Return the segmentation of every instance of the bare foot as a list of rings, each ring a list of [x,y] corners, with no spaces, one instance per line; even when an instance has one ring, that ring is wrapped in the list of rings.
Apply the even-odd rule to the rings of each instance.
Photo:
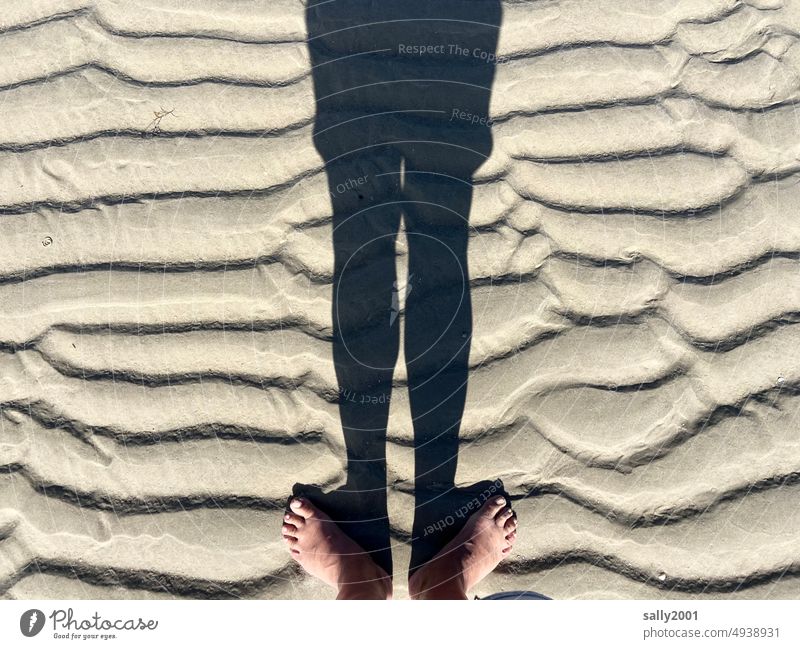
[[[283,538],[288,544],[291,555],[308,573],[337,589],[339,599],[390,599],[392,591],[391,579],[384,570],[379,567],[362,548],[349,537],[325,514],[304,498],[293,498],[290,504],[290,511],[285,514],[282,529]]]
[[[418,569],[409,580],[409,591],[413,599],[466,599],[466,593],[490,573],[511,550],[516,537],[517,519],[510,506],[506,506],[505,497],[489,499],[477,512],[472,515],[458,535],[429,562]]]

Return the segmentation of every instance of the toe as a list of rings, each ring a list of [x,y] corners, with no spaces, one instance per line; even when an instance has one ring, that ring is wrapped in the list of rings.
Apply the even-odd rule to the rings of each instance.
[[[315,508],[304,498],[295,498],[291,501],[290,506],[291,510],[296,514],[306,519],[313,518],[316,514]]]
[[[503,527],[506,525],[507,521],[511,520],[514,515],[513,511],[510,506],[503,508],[495,517],[495,522],[499,527]]]
[[[284,524],[282,527],[282,533],[289,536],[296,537],[298,531],[297,527],[291,524]]]
[[[507,534],[516,530],[517,526],[517,518],[515,514],[508,518],[505,523],[504,528]]]
[[[505,537],[508,542],[513,544],[516,538],[516,532],[512,532]]]
[[[481,511],[482,515],[488,518],[494,518],[501,510],[507,502],[503,496],[488,500],[483,506]]]
[[[286,543],[290,546],[292,546],[298,543],[298,539],[297,538],[290,535],[284,534],[283,533],[283,538]]]

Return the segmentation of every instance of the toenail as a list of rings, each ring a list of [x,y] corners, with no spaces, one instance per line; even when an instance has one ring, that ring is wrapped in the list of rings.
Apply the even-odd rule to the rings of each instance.
[[[290,514],[286,514],[284,517],[284,520],[287,521],[291,520],[291,518]]]
[[[499,498],[497,498],[495,502],[498,505],[502,505],[505,503],[505,499],[501,497]]]

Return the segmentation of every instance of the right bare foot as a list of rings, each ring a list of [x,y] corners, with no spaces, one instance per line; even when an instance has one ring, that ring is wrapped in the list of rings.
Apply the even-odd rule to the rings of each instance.
[[[293,498],[290,504],[290,511],[285,514],[282,534],[289,547],[291,555],[308,573],[337,589],[339,599],[391,599],[392,587],[391,578],[370,558],[369,554],[349,537],[324,513],[304,498]]]
[[[517,519],[510,506],[506,506],[506,498],[498,497],[487,501],[479,510],[472,515],[458,535],[449,543],[429,562],[418,569],[409,580],[409,591],[413,599],[466,599],[466,593],[491,572],[510,551],[516,538]]]

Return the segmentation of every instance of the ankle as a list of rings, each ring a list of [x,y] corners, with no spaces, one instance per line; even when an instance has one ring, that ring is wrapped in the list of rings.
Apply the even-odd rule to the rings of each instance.
[[[340,584],[337,596],[337,600],[388,600],[392,599],[392,587],[391,580],[387,577],[379,577],[360,581],[349,582]]]
[[[463,578],[457,576],[448,578],[446,580],[416,589],[414,593],[411,597],[416,600],[464,600],[468,599],[464,585]]]
[[[439,558],[420,568],[409,581],[409,593],[412,599],[425,600],[458,600],[467,599],[465,579],[458,562],[451,562]]]

